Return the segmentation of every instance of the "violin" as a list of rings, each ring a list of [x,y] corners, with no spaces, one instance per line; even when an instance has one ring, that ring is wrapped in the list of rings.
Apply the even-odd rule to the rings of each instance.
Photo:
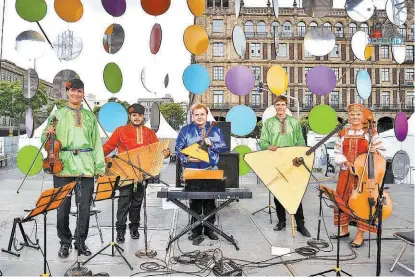
[[[60,150],[62,146],[61,142],[60,141],[56,139],[54,132],[53,134],[49,134],[47,140],[45,144],[45,149],[47,152],[47,156],[43,161],[43,168],[46,174],[56,174],[62,171],[63,167],[63,163],[60,158],[59,155]],[[52,120],[52,126],[56,127],[58,121],[55,116]]]
[[[372,220],[376,209],[380,186],[382,185],[386,169],[386,160],[378,153],[373,153],[368,150],[368,153],[365,153],[358,156],[354,162],[355,177],[357,178],[357,185],[354,189],[349,199],[349,205],[356,215],[361,218],[367,220]],[[382,219],[388,218],[392,212],[392,201],[389,194],[385,190],[382,200],[384,203],[382,211]],[[369,150],[372,145],[373,123],[372,118],[368,118]]]

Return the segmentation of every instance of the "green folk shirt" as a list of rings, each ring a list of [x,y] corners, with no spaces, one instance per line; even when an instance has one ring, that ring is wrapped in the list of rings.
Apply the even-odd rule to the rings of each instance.
[[[67,107],[63,107],[53,112],[48,119],[48,126],[50,125],[54,116],[58,121],[56,128],[56,139],[62,143],[62,148],[71,149],[81,149],[90,148],[94,150],[87,152],[80,152],[76,155],[71,151],[62,151],[58,154],[64,165],[63,170],[55,176],[62,177],[76,177],[83,173],[85,177],[92,177],[96,175],[105,175],[105,165],[104,154],[97,121],[93,113],[83,108],[78,109],[74,109]],[[42,143],[45,142],[47,127],[43,131],[41,138]]]
[[[300,124],[298,120],[291,116],[286,115],[286,119],[282,120],[275,116],[266,120],[263,125],[261,132],[260,142],[260,146],[262,150],[266,150],[271,146],[283,147],[292,146],[305,146],[305,142],[304,138],[302,134],[302,129]]]

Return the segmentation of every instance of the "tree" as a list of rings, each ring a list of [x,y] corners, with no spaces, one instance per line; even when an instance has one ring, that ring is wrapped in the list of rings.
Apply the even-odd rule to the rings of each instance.
[[[163,116],[173,129],[177,130],[185,123],[186,119],[186,112],[185,112],[180,104],[171,102],[172,103],[162,103],[160,106],[160,111]]]
[[[64,107],[67,105],[68,101],[64,99],[56,99],[58,100],[53,100],[49,101],[50,105],[49,103],[48,110],[47,109],[49,115],[50,114],[54,106],[56,105],[57,109]]]
[[[33,111],[34,120],[38,123],[44,121],[47,116],[44,109],[48,102],[48,98],[46,92],[46,87],[40,83],[37,93],[30,99],[26,99],[23,95],[22,90],[22,85],[21,81],[17,82],[8,82],[0,81],[0,115],[5,116],[10,118],[14,121],[13,125],[18,127],[18,135],[20,135],[20,124],[24,123],[25,114],[30,104]]]

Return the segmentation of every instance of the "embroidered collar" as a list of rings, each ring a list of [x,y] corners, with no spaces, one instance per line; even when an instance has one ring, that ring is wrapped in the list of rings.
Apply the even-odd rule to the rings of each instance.
[[[67,108],[71,109],[69,110],[78,111],[82,111],[80,110],[84,108],[83,107],[81,104],[81,107],[77,109],[78,108],[73,108],[68,105],[67,104]]]

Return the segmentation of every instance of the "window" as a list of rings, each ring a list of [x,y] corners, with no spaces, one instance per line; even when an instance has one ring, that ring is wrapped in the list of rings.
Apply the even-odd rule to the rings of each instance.
[[[213,92],[214,109],[215,108],[223,108],[224,96],[224,91],[221,91],[217,90]]]
[[[405,102],[407,106],[414,107],[415,105],[415,92],[413,91],[408,91],[406,95],[406,97]]]
[[[369,31],[368,26],[366,23],[362,23],[360,26],[362,31],[366,32],[367,33],[368,33],[368,29]]]
[[[340,23],[336,23],[335,26],[335,36],[338,37],[343,37],[343,25]]]
[[[283,28],[283,37],[291,37],[292,35],[291,27],[291,23],[287,21],[285,23],[284,21]]]
[[[334,91],[330,93],[330,105],[334,108],[339,108],[339,93],[338,91]]]
[[[389,68],[382,68],[381,71],[381,80],[382,82],[386,82],[389,81]]]
[[[253,72],[255,77],[255,80],[260,80],[261,76],[261,67],[259,66],[253,66],[252,69]]]
[[[224,23],[222,19],[214,19],[213,22],[213,32],[215,33],[219,33],[223,32]]]
[[[334,69],[333,67],[334,74],[335,72],[336,80],[339,80],[339,69],[340,68],[336,67]]]
[[[313,96],[311,91],[306,91],[305,94],[305,106],[309,108],[311,108],[313,105]]]
[[[278,56],[281,57],[286,57],[287,55],[287,44],[284,43],[280,43],[279,45],[279,49]]]
[[[6,126],[7,122],[5,117],[3,117],[3,126]]]
[[[330,23],[328,22],[327,22],[323,24],[323,27],[326,29],[330,30],[331,32],[332,28],[332,27]]]
[[[407,26],[403,25],[399,27],[399,31],[400,35],[402,35],[405,40],[406,38],[406,27]]]
[[[265,37],[267,36],[267,32],[266,25],[264,21],[259,21],[257,24],[257,36],[260,37]]]
[[[214,7],[213,2],[213,0],[208,0],[207,2],[207,6],[210,7]]]
[[[11,75],[7,75],[7,81],[10,82],[11,82]]]
[[[245,24],[245,35],[247,38],[251,38],[254,37],[254,25],[252,21],[247,21]]]
[[[214,42],[213,45],[213,56],[218,57],[223,57],[224,55],[224,43],[220,42]]]
[[[222,7],[229,7],[229,0],[222,0]]]
[[[4,81],[6,80],[6,77],[4,73],[2,73],[1,76],[1,80]]]
[[[330,54],[330,57],[339,57],[339,45],[337,44],[335,44],[335,46]]]
[[[410,29],[410,40],[414,40],[415,34],[415,26],[413,23]]]
[[[304,49],[304,57],[313,57],[313,55],[308,52],[308,51]]]
[[[224,80],[224,67],[222,66],[214,66],[213,69],[213,80]]]
[[[252,93],[252,106],[255,107],[260,107],[261,105],[261,94],[256,93]]]
[[[386,91],[384,91],[383,93],[382,91],[381,100],[381,105],[385,107],[388,107],[390,102],[390,93]]]
[[[389,46],[387,45],[382,45],[381,48],[381,55],[380,55],[382,59],[388,59],[389,57]]]
[[[221,7],[221,0],[215,0],[215,7]]]
[[[274,29],[277,35],[279,35],[280,31],[280,29],[279,31],[280,26],[279,22],[275,21],[274,21],[271,26],[271,34],[274,35]]]
[[[305,72],[304,70],[305,74],[305,79],[307,77],[307,73],[311,70],[311,67],[305,67]]]
[[[317,28],[317,26],[318,26],[316,22],[311,22],[309,26],[310,30],[315,29],[313,28]]]
[[[350,23],[349,26],[349,35],[350,37],[354,35],[353,34],[357,31],[357,25],[354,23]]]
[[[409,68],[405,69],[405,80],[408,81],[414,81],[414,68]]]
[[[260,57],[261,55],[261,44],[259,43],[251,43],[251,56],[254,57]]]
[[[406,48],[406,53],[405,57],[406,55],[405,59],[408,61],[413,61],[414,59],[414,48],[413,44],[412,46],[407,45]]]
[[[306,26],[304,22],[299,22],[297,26],[297,28],[298,36],[303,37],[305,36],[306,30]]]

